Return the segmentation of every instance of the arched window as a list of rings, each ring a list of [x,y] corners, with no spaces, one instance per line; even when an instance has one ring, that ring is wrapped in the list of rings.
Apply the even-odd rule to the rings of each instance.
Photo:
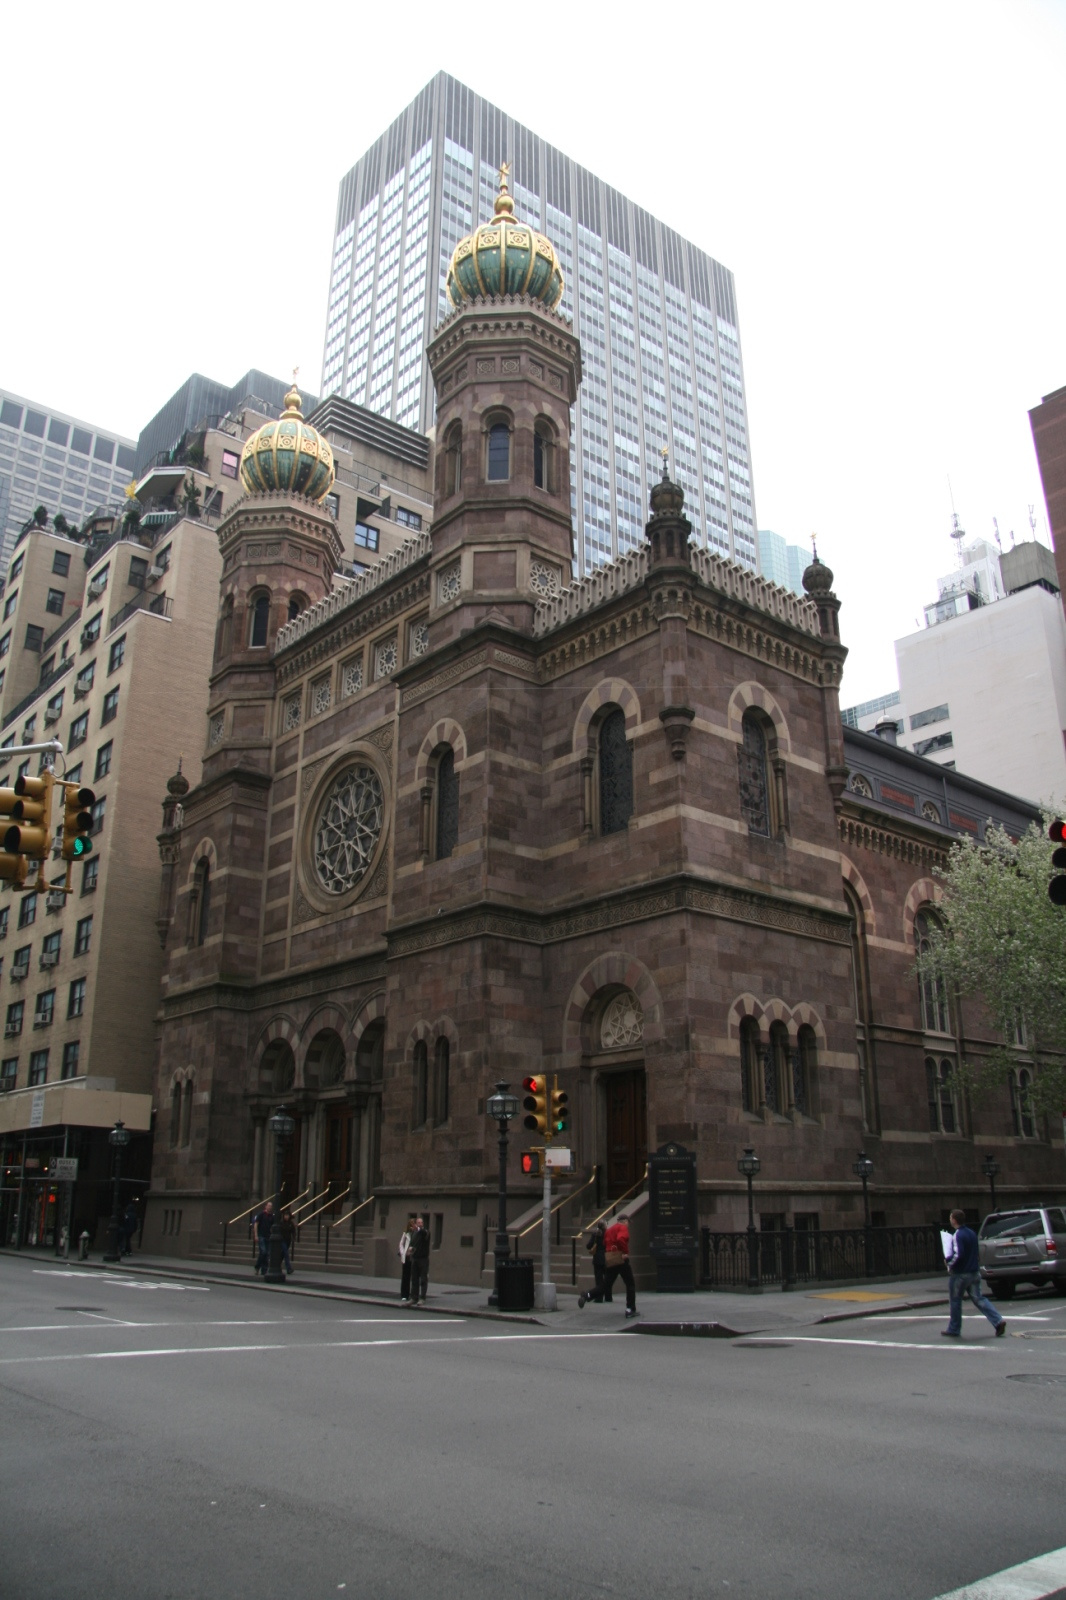
[[[307,597],[301,593],[295,593],[289,598],[287,617],[290,622],[294,620],[307,608],[308,602]]]
[[[228,655],[232,647],[233,598],[230,594],[222,603],[216,634],[216,659],[220,659]]]
[[[446,1037],[442,1036],[436,1040],[434,1060],[433,1105],[433,1123],[440,1126],[448,1120],[450,1108],[450,1043]]]
[[[797,1046],[792,1052],[792,1103],[794,1110],[806,1116],[814,1116],[817,1074],[817,1037],[813,1028],[806,1024],[799,1027]]]
[[[740,1024],[742,1099],[743,1110],[757,1114],[762,1104],[760,1061],[760,1032],[758,1023],[751,1017],[745,1017]]]
[[[951,1029],[947,992],[945,980],[936,970],[932,958],[933,947],[932,936],[939,926],[932,914],[925,909],[917,914],[914,925],[918,972],[919,994],[922,1025],[926,1032],[950,1033]]]
[[[959,1132],[959,1126],[953,1077],[954,1063],[948,1059],[937,1060],[927,1056],[925,1063],[930,1131],[948,1134]]]
[[[210,905],[210,862],[206,856],[201,858],[197,866],[194,890],[195,900],[195,944],[200,947],[206,942]]]
[[[256,648],[265,647],[267,643],[270,607],[270,597],[266,594],[260,594],[252,602],[249,638],[249,645]]]
[[[443,469],[443,494],[447,496],[456,494],[461,487],[462,469],[462,429],[460,423],[455,423],[448,431],[445,441]]]
[[[765,1063],[764,1090],[765,1105],[773,1112],[781,1112],[788,1106],[790,1094],[790,1055],[788,1031],[784,1023],[776,1020],[770,1027],[770,1049]]]
[[[486,462],[486,478],[490,481],[506,481],[510,476],[510,455],[511,435],[509,425],[503,420],[494,423],[488,428]]]
[[[599,803],[600,834],[606,835],[625,830],[633,813],[633,789],[632,748],[626,737],[625,714],[620,708],[614,708],[604,717],[598,729]]]
[[[191,1141],[191,1124],[193,1100],[193,1081],[190,1079],[185,1082],[181,1103],[181,1124],[180,1143],[183,1148],[188,1147]]]
[[[171,1148],[176,1148],[179,1144],[181,1133],[182,1087],[180,1082],[175,1081],[172,1087],[170,1102],[170,1115],[169,1144]]]
[[[743,742],[738,750],[740,803],[742,819],[747,822],[751,833],[769,836],[772,830],[772,803],[769,779],[766,732],[761,720],[750,710],[744,714],[742,725]]]
[[[427,1046],[423,1040],[418,1040],[414,1048],[414,1126],[421,1127],[427,1123],[429,1111],[428,1100],[429,1087]]]
[[[454,750],[449,746],[440,755],[436,768],[435,799],[435,858],[439,860],[450,856],[458,842],[459,822],[459,780],[455,770]]]
[[[1028,1068],[1017,1068],[1010,1074],[1010,1087],[1013,1128],[1015,1136],[1030,1139],[1037,1137],[1037,1125],[1032,1096],[1032,1071]]]
[[[372,1084],[380,1084],[383,1079],[385,1025],[384,1019],[379,1019],[366,1026],[357,1045],[355,1075],[362,1083],[368,1081]]]
[[[537,420],[534,431],[534,486],[552,493],[556,492],[555,471],[555,446],[554,433],[550,424],[542,418]]]

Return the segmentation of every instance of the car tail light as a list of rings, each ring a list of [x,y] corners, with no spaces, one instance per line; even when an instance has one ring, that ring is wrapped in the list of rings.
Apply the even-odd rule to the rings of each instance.
[[[1045,1242],[1048,1255],[1057,1255],[1057,1244],[1054,1238],[1047,1237]]]

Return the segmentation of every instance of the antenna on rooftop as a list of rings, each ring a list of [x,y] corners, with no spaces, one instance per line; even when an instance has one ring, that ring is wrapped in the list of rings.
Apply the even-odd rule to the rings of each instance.
[[[957,563],[961,568],[963,564],[962,553],[962,541],[965,536],[965,531],[962,527],[954,505],[953,493],[949,476],[948,479],[949,495],[952,506],[952,526],[950,536],[955,542]]]
[[[994,537],[998,548],[1002,551],[1002,545],[999,527],[998,526],[998,519],[994,516],[992,519],[994,531]]]
[[[1033,539],[1036,540],[1036,530],[1037,522],[1035,516],[1035,504],[1030,503],[1028,507],[1028,518]]]

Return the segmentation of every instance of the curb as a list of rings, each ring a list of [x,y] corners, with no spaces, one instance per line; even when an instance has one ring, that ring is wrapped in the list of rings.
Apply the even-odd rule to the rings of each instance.
[[[718,1322],[697,1322],[680,1321],[654,1323],[638,1322],[634,1331],[640,1334],[653,1335],[731,1339],[749,1336],[729,1328]]]
[[[917,1309],[948,1304],[948,1296],[944,1295],[931,1298],[901,1302],[893,1305],[830,1313],[818,1317],[813,1325],[858,1319],[873,1316],[884,1316]]]

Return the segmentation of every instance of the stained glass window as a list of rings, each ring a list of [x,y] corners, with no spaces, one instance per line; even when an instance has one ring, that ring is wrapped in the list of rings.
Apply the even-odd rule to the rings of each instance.
[[[440,758],[437,769],[437,800],[436,859],[443,859],[450,856],[458,841],[459,803],[459,784],[454,762],[454,751],[449,748]]]
[[[756,719],[749,714],[743,719],[743,744],[738,750],[740,799],[742,816],[752,832],[767,835],[771,834],[766,744],[765,734]]]
[[[633,812],[632,749],[626,738],[624,713],[620,708],[610,712],[601,724],[599,742],[600,811],[601,833],[605,835],[624,830]]]

